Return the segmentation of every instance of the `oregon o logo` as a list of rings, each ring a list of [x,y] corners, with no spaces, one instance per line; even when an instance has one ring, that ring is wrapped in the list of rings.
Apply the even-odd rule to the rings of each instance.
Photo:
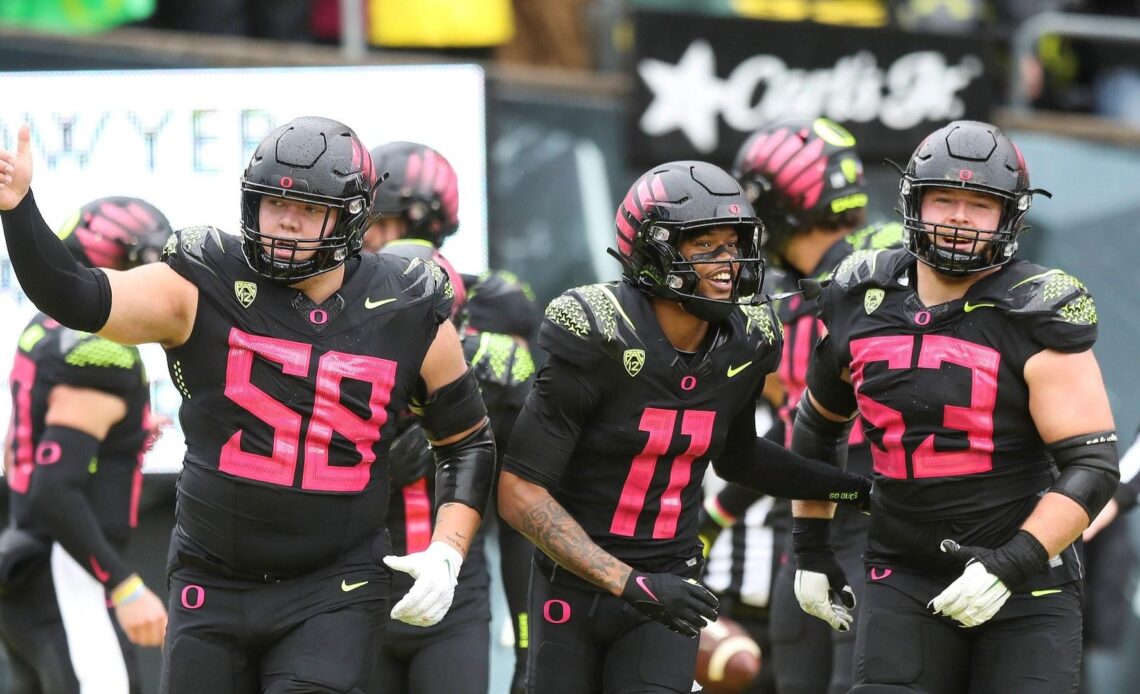
[[[325,310],[317,308],[312,310],[310,314],[310,321],[316,325],[322,325],[326,323],[328,319],[328,315]]]
[[[560,599],[550,599],[545,602],[543,609],[543,614],[546,621],[552,624],[562,624],[570,620],[571,614],[571,607],[568,602]],[[552,606],[557,606],[560,616],[556,619],[552,613]]]
[[[973,177],[973,172],[968,169],[961,169],[959,172],[959,176],[960,180],[965,181],[970,181]]]
[[[35,463],[42,465],[48,465],[56,463],[61,458],[61,447],[56,441],[45,441],[40,443],[35,452]]]
[[[916,315],[915,313],[914,321],[917,325],[924,326],[930,323],[931,317],[930,311],[919,311]]]
[[[191,610],[199,609],[204,603],[204,589],[198,585],[192,584],[184,587],[181,593],[181,603],[184,608]]]
[[[681,379],[680,385],[681,389],[687,391],[691,391],[696,388],[697,382],[696,376],[688,375]]]
[[[280,177],[280,186],[283,188],[292,188],[294,184],[293,178],[286,176]]]

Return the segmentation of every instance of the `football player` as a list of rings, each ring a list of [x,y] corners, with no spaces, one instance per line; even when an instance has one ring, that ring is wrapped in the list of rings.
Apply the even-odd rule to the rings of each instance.
[[[753,133],[738,151],[732,173],[740,181],[766,228],[762,245],[767,257],[783,271],[775,291],[794,291],[801,279],[825,280],[841,260],[857,250],[901,246],[903,227],[898,222],[865,223],[868,197],[864,187],[863,167],[853,135],[840,125],[825,118],[772,122]],[[784,694],[844,694],[851,686],[854,668],[853,655],[858,609],[851,627],[838,632],[805,614],[796,603],[793,586],[795,565],[782,555],[769,603],[756,606],[740,593],[741,582],[729,583],[726,594],[734,609],[730,614],[761,639],[768,623],[764,675]],[[806,385],[806,372],[812,350],[823,330],[812,299],[797,294],[773,304],[785,332],[784,350],[773,391],[782,394],[777,403],[785,444],[790,438],[793,414]],[[832,540],[844,569],[856,575],[861,569],[868,516],[849,507],[838,509]],[[705,502],[708,529],[746,517],[757,495],[733,484]],[[778,499],[763,520],[777,549],[743,548],[732,556],[786,554],[790,529],[790,502]],[[847,469],[865,475],[871,473],[871,453],[857,425],[849,438]],[[733,545],[744,544],[746,537],[767,538],[766,532],[733,532]],[[766,568],[754,565],[739,567],[732,576]],[[854,599],[857,606],[863,584],[856,582]],[[742,522],[733,529],[744,530]]]
[[[124,556],[132,528],[136,527],[143,451],[150,438],[149,387],[139,351],[84,332],[74,331],[39,313],[21,333],[11,374],[12,420],[5,447],[6,469],[11,498],[9,527],[0,543],[0,638],[8,652],[12,693],[74,693],[95,688],[110,694],[141,691],[134,648],[161,646],[167,618],[162,602],[143,582]],[[171,228],[165,216],[149,202],[129,197],[108,197],[88,202],[66,221],[59,234],[75,261],[84,267],[124,270],[158,260]]]
[[[457,583],[453,607],[441,622],[427,629],[393,622],[385,629],[370,692],[410,691],[425,694],[484,694],[489,686],[489,661],[490,581],[480,532],[472,541]],[[371,152],[376,169],[390,174],[373,198],[373,212],[377,217],[365,234],[365,248],[412,259],[431,260],[446,269],[454,286],[461,290],[467,283],[440,252],[440,246],[458,227],[458,194],[456,174],[447,159],[425,144],[398,141],[375,148]],[[498,312],[492,304],[500,292],[488,290],[478,294],[481,300],[452,309],[464,352],[480,387],[496,442],[501,449],[533,376],[534,368],[527,346],[508,335],[476,330],[475,317],[490,323],[488,316]],[[392,448],[393,485],[387,519],[396,552],[415,551],[426,546],[431,536],[435,482],[430,472],[431,453],[424,433],[412,418],[404,417]],[[403,595],[413,586],[409,577],[395,576],[392,592],[394,599]]]
[[[703,559],[696,526],[704,471],[712,460],[721,477],[777,495],[859,501],[868,495],[868,479],[800,458],[755,435],[754,404],[767,374],[775,370],[781,351],[781,330],[773,312],[757,298],[764,266],[758,255],[761,226],[738,182],[720,168],[704,162],[680,161],[654,167],[635,182],[616,213],[617,257],[623,266],[623,281],[571,289],[549,304],[538,341],[550,353],[516,423],[499,482],[499,513],[538,545],[530,586],[530,641],[526,691],[544,693],[644,690],[689,692],[692,686],[699,629],[717,616],[717,599],[697,582]]]
[[[258,145],[242,177],[241,235],[229,235],[209,226],[179,230],[164,249],[164,261],[125,272],[91,271],[78,266],[44,226],[32,195],[29,130],[21,127],[16,153],[0,152],[0,205],[7,244],[17,276],[31,300],[60,323],[125,343],[158,342],[166,349],[172,378],[184,396],[180,415],[187,441],[170,556],[170,619],[164,651],[163,692],[341,692],[364,689],[370,676],[391,578],[379,561],[416,579],[412,588],[391,610],[391,618],[424,627],[438,622],[450,607],[457,575],[490,491],[495,454],[484,407],[450,321],[453,289],[438,265],[394,256],[359,253],[376,178],[369,153],[351,129],[333,120],[304,116],[275,129]],[[393,557],[384,525],[389,490],[388,451],[397,415],[414,402],[436,458],[438,511],[431,541],[422,551]]]
[[[1016,258],[1018,240],[1034,195],[1025,161],[1015,144],[995,125],[958,120],[933,132],[918,146],[901,176],[900,203],[905,225],[904,249],[854,252],[838,267],[816,302],[827,333],[815,350],[794,424],[793,451],[832,459],[846,435],[847,420],[858,411],[871,446],[876,484],[867,541],[863,622],[856,638],[857,682],[874,691],[886,684],[932,693],[973,691],[1046,692],[1076,690],[1081,653],[1081,559],[1074,543],[1116,490],[1119,475],[1113,418],[1092,346],[1097,334],[1097,310],[1083,283],[1070,275]],[[850,624],[848,608],[834,597],[849,585],[829,541],[831,509],[827,503],[794,502],[795,592],[803,610],[840,629]]]

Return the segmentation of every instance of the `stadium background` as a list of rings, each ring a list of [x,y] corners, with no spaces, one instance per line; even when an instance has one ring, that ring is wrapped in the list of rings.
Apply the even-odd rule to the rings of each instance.
[[[649,164],[675,158],[702,158],[727,166],[736,147],[760,118],[826,115],[849,124],[858,137],[867,167],[872,219],[893,215],[898,179],[883,159],[905,160],[923,132],[957,116],[989,119],[1005,126],[1030,161],[1033,183],[1056,194],[1033,209],[1022,252],[1040,264],[1062,267],[1086,282],[1097,299],[1102,334],[1096,346],[1125,449],[1140,423],[1140,372],[1134,366],[1140,328],[1137,316],[1140,200],[1133,191],[1140,178],[1140,133],[1090,116],[1009,109],[1001,58],[983,38],[926,36],[883,29],[852,30],[808,24],[776,25],[757,21],[641,12],[632,14],[633,43],[618,66],[606,72],[529,68],[485,62],[480,66],[442,67],[446,58],[372,53],[350,61],[334,47],[120,29],[92,36],[46,35],[0,26],[0,139],[10,147],[19,121],[37,117],[42,147],[68,152],[58,165],[37,160],[37,190],[50,224],[57,224],[79,203],[106,194],[140,195],[164,210],[176,227],[204,223],[236,231],[237,177],[247,152],[222,161],[215,172],[224,194],[186,187],[165,174],[91,169],[69,138],[97,119],[98,108],[125,115],[135,105],[155,118],[170,109],[175,122],[202,108],[203,90],[115,89],[123,75],[105,76],[100,70],[224,68],[235,93],[209,96],[234,113],[269,112],[279,121],[310,112],[341,117],[373,145],[391,139],[418,139],[439,148],[460,170],[462,228],[443,250],[464,271],[507,268],[531,283],[543,303],[567,287],[617,276],[617,267],[604,252],[612,234],[613,209],[630,180]],[[148,478],[139,531],[130,549],[148,584],[159,589],[173,513],[173,480],[179,464],[181,434],[174,429],[147,459]],[[1127,655],[1140,651],[1140,598],[1131,590],[1119,602],[1130,613],[1123,643],[1113,652],[1089,654],[1096,691],[1124,691],[1140,680],[1140,664]],[[30,313],[0,247],[0,353],[7,353]],[[282,67],[304,105],[266,101],[264,83],[234,75],[233,68]],[[178,399],[169,390],[160,349],[147,354],[157,408],[172,415]],[[492,692],[506,691],[508,648],[493,645]],[[143,655],[144,679],[153,683],[159,656],[152,650]],[[492,643],[497,645],[504,609],[496,604]],[[190,195],[212,200],[214,207],[196,207]],[[192,169],[194,161],[172,157],[178,165]],[[408,62],[437,66],[429,69],[408,68]],[[109,159],[126,158],[122,151],[105,153]],[[1135,544],[1138,520],[1129,518]],[[230,150],[244,146],[235,134]],[[256,143],[260,132],[242,132]],[[0,357],[0,381],[8,368]]]

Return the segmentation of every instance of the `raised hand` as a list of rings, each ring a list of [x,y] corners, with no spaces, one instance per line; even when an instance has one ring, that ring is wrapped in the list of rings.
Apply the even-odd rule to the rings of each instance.
[[[30,129],[28,125],[23,125],[19,130],[16,149],[14,153],[0,148],[0,211],[7,211],[13,209],[23,200],[30,188],[32,176],[32,159],[30,141]]]

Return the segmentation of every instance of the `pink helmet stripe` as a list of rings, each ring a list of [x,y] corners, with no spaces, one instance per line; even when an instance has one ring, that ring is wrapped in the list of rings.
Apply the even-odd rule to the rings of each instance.
[[[822,139],[814,139],[792,156],[783,167],[776,176],[774,181],[777,186],[786,190],[791,194],[791,189],[797,178],[809,172],[815,172],[822,173],[826,166],[826,159],[820,156],[825,143]]]
[[[803,142],[798,136],[793,135],[782,142],[776,149],[768,161],[766,166],[766,170],[772,172],[779,172],[783,167],[802,146]]]
[[[409,179],[409,184],[418,189],[426,188],[425,193],[430,194],[434,192],[434,181],[436,173],[438,169],[438,164],[436,153],[430,149],[424,149],[422,153],[423,163],[422,180],[416,179]]]
[[[654,204],[654,199],[650,190],[650,184],[649,177],[645,177],[640,180],[637,185],[638,201],[640,209],[645,211]]]
[[[149,210],[135,202],[131,202],[125,207],[130,215],[136,220],[140,220],[145,227],[152,228],[157,225],[157,221]]]
[[[91,228],[102,233],[113,233],[112,228],[120,232],[120,235],[125,236],[124,230],[137,228],[137,218],[121,206],[109,203],[104,203],[99,206],[99,215],[95,215],[92,221]],[[105,227],[102,229],[95,229],[93,223],[104,222],[104,218],[118,224],[120,227]]]
[[[664,185],[663,179],[656,175],[651,182],[651,190],[654,200],[659,201],[666,201],[668,198]]]
[[[624,200],[622,206],[634,219],[640,222],[644,215],[642,211],[637,206],[633,194],[633,190],[631,189]]]
[[[780,144],[784,141],[788,134],[788,130],[785,127],[772,133],[763,135],[757,138],[750,151],[747,158],[747,162],[751,168],[756,168],[761,167],[776,148]]]
[[[803,204],[805,209],[811,209],[818,201],[822,192],[824,182],[822,178],[815,181],[815,184],[803,194]]]
[[[637,232],[623,214],[624,206],[618,210],[615,220],[615,224],[618,229],[617,238],[618,249],[621,254],[627,256],[631,254],[632,250],[632,242]]]
[[[414,181],[418,179],[422,166],[422,161],[419,153],[414,153],[408,157],[405,174],[405,181]]]

